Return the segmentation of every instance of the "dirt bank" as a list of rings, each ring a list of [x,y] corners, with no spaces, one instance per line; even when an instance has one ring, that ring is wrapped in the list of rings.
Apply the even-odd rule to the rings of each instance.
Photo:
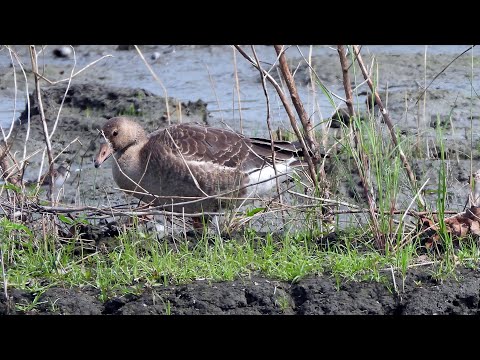
[[[12,288],[9,294],[18,308],[23,306],[26,310],[10,310],[3,293],[0,294],[0,314],[34,314],[129,315],[165,314],[180,315],[212,314],[217,315],[225,314],[258,315],[262,314],[335,315],[357,314],[362,315],[407,315],[480,314],[480,275],[478,270],[463,269],[456,272],[455,276],[441,282],[434,279],[428,269],[417,269],[408,272],[404,284],[401,277],[397,276],[396,283],[399,288],[396,294],[391,278],[384,283],[368,282],[355,282],[337,283],[335,278],[324,275],[306,278],[292,284],[255,275],[230,282],[211,283],[207,281],[196,281],[189,284],[177,286],[160,286],[146,289],[138,293],[112,298],[103,303],[99,299],[99,290],[92,288],[69,288],[51,287],[38,297],[37,304],[33,309],[28,309],[37,295]]]

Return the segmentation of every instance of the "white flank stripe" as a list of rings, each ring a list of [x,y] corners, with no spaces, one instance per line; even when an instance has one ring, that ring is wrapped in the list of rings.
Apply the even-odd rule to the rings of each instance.
[[[266,180],[271,179],[257,185],[253,185],[248,187],[249,196],[259,196],[261,197],[267,195],[276,185],[276,175],[278,176],[278,181],[281,182],[286,180],[289,174],[293,172],[293,168],[289,164],[296,160],[293,157],[285,163],[275,163],[276,167],[277,175],[273,167],[274,166],[267,165],[263,168],[253,172],[249,174],[249,180],[248,185],[257,183]]]

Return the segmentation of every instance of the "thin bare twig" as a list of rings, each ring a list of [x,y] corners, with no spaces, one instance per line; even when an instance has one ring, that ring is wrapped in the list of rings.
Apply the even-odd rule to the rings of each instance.
[[[238,73],[236,55],[236,49],[232,47],[233,51],[234,68],[235,80],[235,84],[237,93],[237,97],[239,114],[240,127],[240,131],[243,135],[243,124],[242,111],[241,104],[240,87]]]
[[[37,55],[34,44],[29,47],[32,66],[32,70],[34,74],[35,85],[35,89],[39,110],[41,120],[43,128],[44,137],[49,161],[49,167],[50,185],[49,183],[50,200],[53,204],[54,198],[53,194],[55,181],[54,180],[54,166],[52,148],[45,116],[41,94],[38,70]]]
[[[475,45],[473,45],[468,48],[457,56],[449,63],[437,74],[435,76],[431,81],[428,86],[426,86],[424,90],[419,94],[416,101],[414,105],[416,105],[428,89],[432,84],[441,74],[445,72],[448,67],[452,64],[459,58],[466,53],[475,47]]]
[[[301,101],[291,72],[288,66],[283,46],[279,45],[274,45],[279,61],[280,69],[284,78],[291,97],[292,101],[305,132],[305,137],[312,154],[312,161],[316,169],[319,163],[318,146],[313,129],[313,125],[305,110]],[[315,177],[313,182],[317,184]]]
[[[350,210],[331,210],[331,214],[338,214],[361,213],[366,213],[370,211],[369,209],[365,209],[361,208],[357,205],[349,203],[342,201],[315,197],[299,193],[294,191],[288,190],[287,192],[293,195],[304,198],[320,202],[344,206],[350,208]],[[417,217],[421,217],[427,215],[434,214],[438,214],[438,211],[420,211],[411,210],[409,205],[408,209],[402,210],[386,211],[382,212],[375,210],[376,214],[391,215],[402,215],[402,222],[406,215]],[[460,216],[466,213],[459,213],[456,211],[446,211],[441,212],[445,214],[450,214],[456,216]],[[317,205],[311,205],[314,206],[319,206]]]
[[[298,45],[296,47],[298,51],[309,68],[309,71],[315,75],[315,78],[317,82],[323,89],[326,92],[333,97],[337,98],[338,99],[343,102],[346,102],[346,99],[343,98],[339,95],[330,90],[321,80],[321,79],[311,64],[311,49],[309,55],[309,60],[306,59],[304,55],[300,49]],[[310,75],[310,77],[312,85],[312,92],[315,93],[315,88],[312,75]]]
[[[153,70],[146,60],[143,54],[137,45],[134,45],[134,46],[142,60],[145,65],[155,80],[159,83],[162,88],[164,92],[165,98],[166,107],[167,115],[167,122],[169,126],[171,123],[170,113],[169,109],[168,98],[167,90],[160,79]]]
[[[72,48],[73,55],[73,59],[74,63],[71,71],[70,76],[68,79],[67,87],[66,88],[60,104],[54,124],[51,131],[49,135],[49,139],[51,140],[56,130],[59,120],[61,111],[67,95],[70,88],[71,82],[74,76],[74,72],[76,65],[77,60],[76,59],[76,55],[75,50],[73,46],[69,46]]]
[[[270,103],[268,93],[266,87],[265,77],[263,74],[262,68],[256,52],[254,47],[252,44],[251,48],[259,70],[262,86],[266,100],[267,110],[267,114],[266,118],[267,126],[269,132],[271,149],[272,155],[272,166],[274,170],[274,174],[276,175],[278,174],[276,165],[274,141],[272,131],[270,120]],[[280,202],[282,202],[282,196],[280,192],[279,178],[277,176],[275,179],[277,192]]]
[[[112,57],[114,56],[107,54],[96,60],[95,60],[84,67],[75,73],[70,75],[70,77],[55,81],[52,81],[47,78],[38,72],[34,74],[37,75],[37,76],[51,85],[54,85],[59,83],[68,81],[68,82],[72,81],[70,79],[75,77],[87,69],[100,61],[105,58]]]
[[[7,47],[9,51],[13,73],[14,91],[14,107],[12,116],[12,120],[8,134],[6,137],[2,126],[2,133],[4,141],[6,142],[10,136],[12,132],[14,126],[15,120],[16,111],[17,103],[17,94],[18,90],[17,85],[17,78],[16,73],[15,62],[12,54],[12,50],[8,47]]]

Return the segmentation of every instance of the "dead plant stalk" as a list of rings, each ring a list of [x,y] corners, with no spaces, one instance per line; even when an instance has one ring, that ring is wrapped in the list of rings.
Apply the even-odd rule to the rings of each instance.
[[[379,227],[376,211],[376,206],[372,195],[371,188],[368,177],[368,171],[369,165],[367,156],[359,145],[358,133],[356,130],[354,122],[352,125],[353,132],[352,130],[355,147],[359,153],[362,165],[356,162],[363,189],[368,202],[370,217],[373,225],[373,229],[377,245],[380,249],[384,247],[384,240]],[[346,96],[346,103],[348,108],[350,119],[355,115],[353,104],[353,96],[348,69],[349,69],[346,53],[344,47],[341,45],[337,45],[337,50],[339,55],[343,78],[343,83]]]
[[[260,74],[262,86],[266,100],[267,110],[266,122],[269,133],[272,156],[272,166],[274,170],[274,174],[277,175],[277,171],[276,164],[274,142],[273,138],[271,125],[270,120],[270,102],[266,86],[265,76],[264,75],[257,55],[254,46],[252,46],[252,52],[256,61]],[[282,195],[280,192],[279,178],[277,176],[275,179],[276,183],[276,187],[280,203],[282,203]],[[282,215],[282,222],[286,221]]]
[[[278,58],[281,72],[285,81],[291,97],[292,102],[305,132],[305,137],[312,154],[311,159],[315,174],[318,167],[319,159],[318,153],[319,147],[314,134],[313,125],[304,108],[299,96],[294,79],[288,66],[283,45],[274,45]],[[315,186],[317,186],[317,178],[316,175],[313,179]]]
[[[34,75],[35,89],[39,110],[41,120],[43,128],[44,137],[49,161],[49,172],[50,180],[49,189],[50,195],[49,193],[50,200],[53,204],[54,198],[54,163],[53,158],[52,147],[50,139],[43,106],[40,89],[40,77],[38,74],[38,68],[37,55],[34,44],[29,47],[32,66],[32,71]]]

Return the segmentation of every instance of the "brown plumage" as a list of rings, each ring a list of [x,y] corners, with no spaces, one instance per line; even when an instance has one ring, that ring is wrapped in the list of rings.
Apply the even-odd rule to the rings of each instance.
[[[249,138],[229,130],[189,123],[176,125],[147,134],[138,123],[125,117],[116,117],[107,121],[102,130],[108,142],[101,147],[94,164],[98,168],[113,152],[115,162],[112,168],[113,177],[118,186],[145,202],[160,205],[189,201],[234,190],[229,196],[240,197],[262,195],[275,184],[274,173],[272,167],[272,154],[270,140],[258,138]],[[299,158],[301,152],[295,145],[286,141],[275,141],[275,155],[278,174],[282,174],[280,181],[285,180],[295,167],[304,165]],[[217,210],[226,203],[212,198],[193,203],[174,206],[173,211],[181,211],[182,206],[186,213]],[[245,187],[259,180],[269,180],[258,185]],[[166,210],[172,210],[171,205]]]

